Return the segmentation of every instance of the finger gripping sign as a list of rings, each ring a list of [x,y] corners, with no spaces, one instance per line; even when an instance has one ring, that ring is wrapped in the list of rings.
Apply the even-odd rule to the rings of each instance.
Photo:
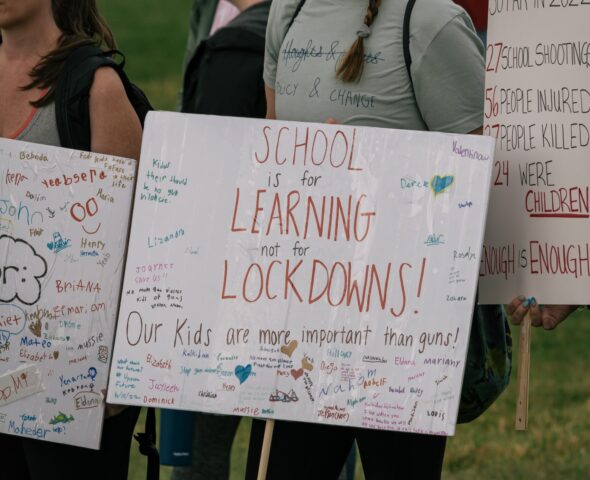
[[[108,395],[110,402],[259,417],[449,435],[454,432],[476,286],[494,142],[488,138],[355,127],[158,113],[148,116],[135,200],[135,210]]]
[[[0,139],[0,339],[0,433],[97,449],[100,442],[107,378],[122,277],[121,264],[125,250],[135,170],[135,161],[108,156]]]

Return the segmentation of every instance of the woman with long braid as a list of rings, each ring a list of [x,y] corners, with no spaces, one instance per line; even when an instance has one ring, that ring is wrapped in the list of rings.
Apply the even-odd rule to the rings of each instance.
[[[460,133],[480,133],[483,121],[484,75],[483,47],[466,12],[450,0],[418,0],[411,16],[409,35],[411,67],[408,72],[402,40],[406,0],[361,0],[275,0],[271,8],[268,28],[264,75],[267,97],[267,118],[314,122],[335,122],[352,125]],[[334,426],[276,421],[267,478],[272,480],[305,479],[336,479],[353,442],[357,441],[366,478],[370,480],[383,478],[428,480],[440,478],[446,441],[445,437]],[[264,422],[254,421],[250,444],[247,479],[256,479]]]

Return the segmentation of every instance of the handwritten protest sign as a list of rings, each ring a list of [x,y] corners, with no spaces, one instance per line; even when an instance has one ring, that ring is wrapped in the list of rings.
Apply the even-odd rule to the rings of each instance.
[[[492,189],[484,250],[482,255],[480,302],[485,303],[508,302],[519,294],[535,297],[545,304],[587,304],[590,290],[590,166],[588,160],[590,141],[590,45],[587,34],[590,3],[543,0],[510,2],[490,0],[489,11],[490,15],[486,61],[485,133],[498,139],[492,178]]]
[[[25,437],[92,448],[99,448],[110,357],[121,283],[135,173],[135,161],[15,141],[0,139],[0,432]]]
[[[135,210],[109,389],[109,402],[388,429],[453,434],[474,302],[494,143],[489,138],[337,126],[158,113],[148,116],[135,202]]]

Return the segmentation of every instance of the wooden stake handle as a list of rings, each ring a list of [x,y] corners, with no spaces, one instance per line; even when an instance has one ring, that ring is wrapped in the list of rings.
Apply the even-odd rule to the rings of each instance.
[[[267,420],[266,423],[261,455],[260,460],[257,480],[266,480],[268,465],[270,454],[273,433],[275,422],[275,420]]]
[[[520,431],[526,431],[528,427],[529,382],[530,370],[530,356],[531,334],[531,321],[530,314],[527,313],[521,327],[519,342],[518,367],[517,376],[517,400],[515,430]]]

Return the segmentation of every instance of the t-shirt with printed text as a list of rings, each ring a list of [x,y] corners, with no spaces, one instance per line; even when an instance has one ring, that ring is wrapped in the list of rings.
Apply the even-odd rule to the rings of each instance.
[[[273,0],[267,31],[264,76],[265,83],[275,90],[277,119],[322,122],[331,117],[344,124],[418,130],[427,130],[467,134],[483,125],[484,74],[483,46],[476,34],[471,20],[465,11],[450,0],[417,0],[412,16],[410,30],[411,69],[415,95],[404,62],[402,41],[403,21],[407,0],[387,0],[382,3],[365,44],[365,64],[359,83],[345,83],[336,78],[337,63],[354,41],[362,25],[368,2],[361,0],[307,0],[288,31],[288,27],[299,0]]]

